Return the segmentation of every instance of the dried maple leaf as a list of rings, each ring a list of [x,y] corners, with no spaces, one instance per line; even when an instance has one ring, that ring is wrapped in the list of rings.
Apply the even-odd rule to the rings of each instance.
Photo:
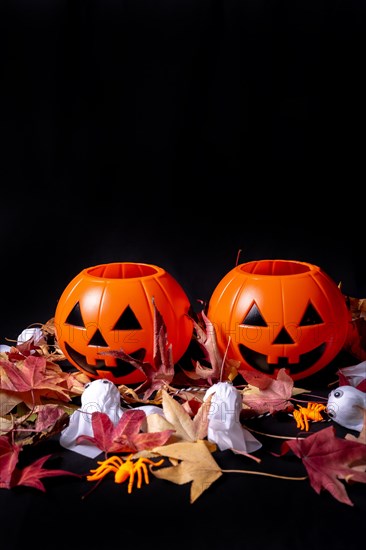
[[[353,321],[355,319],[362,318],[366,319],[366,299],[362,299],[354,297],[348,296],[346,296],[346,300],[352,316]]]
[[[334,498],[343,503],[353,507],[353,503],[348,496],[345,485],[339,480],[344,480],[348,483],[355,482],[366,483],[366,473],[357,469],[366,466],[366,446],[361,443],[336,437],[335,428],[331,426],[302,439],[288,440],[283,443],[281,449],[281,456],[291,451],[301,459],[307,471],[312,488],[319,494],[323,490],[327,490]]]
[[[77,444],[87,441],[93,444],[106,453],[122,453],[126,452],[131,453],[137,452],[143,450],[149,450],[158,445],[163,445],[170,437],[174,430],[169,429],[159,432],[141,432],[142,425],[146,418],[146,413],[142,410],[135,410],[131,409],[124,412],[115,426],[106,413],[98,412],[93,412],[91,416],[92,427],[94,436],[80,435],[77,439]]]
[[[208,422],[208,415],[210,402],[206,402],[201,404],[195,416],[192,418],[182,405],[166,391],[162,389],[162,402],[163,410],[166,426],[169,426],[174,432],[173,440],[194,441],[201,439],[207,436]]]
[[[293,395],[293,387],[294,383],[292,378],[286,373],[285,369],[280,369],[275,379],[260,373],[252,373],[252,371],[242,370],[238,370],[243,377],[248,383],[242,392],[243,398],[243,405],[249,407],[254,414],[272,413],[279,411],[291,409],[293,406],[290,400]]]
[[[161,405],[162,401],[161,390],[157,391],[153,399],[146,399],[139,397],[135,390],[123,384],[117,387],[119,391],[122,399],[124,403],[129,404],[135,404],[140,403],[142,404]]]
[[[10,489],[16,486],[23,485],[35,488],[45,492],[45,487],[41,481],[41,478],[65,475],[80,477],[78,474],[68,471],[60,469],[44,469],[43,465],[52,455],[50,454],[40,458],[31,464],[21,469],[17,468],[19,456],[22,446],[12,443],[8,436],[0,436],[0,488],[6,489]]]
[[[194,372],[182,369],[185,375],[189,378],[196,380],[200,379],[205,380],[211,385],[221,380],[224,381],[232,380],[236,377],[240,363],[239,361],[227,360],[223,357],[219,349],[217,342],[216,334],[214,326],[208,318],[203,310],[197,314],[198,318],[198,322],[192,318],[194,329],[194,334],[197,342],[203,352],[203,360],[208,363],[211,367],[204,367],[198,359],[194,365]]]
[[[130,363],[136,368],[142,371],[146,375],[146,380],[135,389],[137,394],[142,393],[144,401],[148,400],[153,393],[159,390],[163,387],[170,384],[173,379],[175,372],[172,351],[172,345],[168,342],[167,335],[167,330],[162,316],[153,300],[154,312],[154,353],[153,351],[154,362],[153,366],[149,363],[137,360],[128,355],[122,350],[106,352],[106,354],[119,358]]]
[[[36,354],[24,356],[17,351],[14,353],[9,353],[7,359],[0,359],[0,389],[7,394],[9,398],[15,396],[21,399],[30,408],[38,404],[42,404],[43,398],[60,400],[64,402],[70,401],[72,397],[81,393],[84,386],[84,381],[91,381],[85,377],[81,380],[76,376],[72,374],[63,372],[61,368],[49,361],[46,357]]]
[[[151,472],[158,478],[167,480],[180,485],[192,482],[190,490],[190,503],[194,503],[203,492],[222,475],[222,471],[214,459],[205,441],[200,440],[196,441],[187,441],[153,448],[154,451],[162,456],[177,460],[179,463],[173,466],[160,468],[157,470],[151,469]]]

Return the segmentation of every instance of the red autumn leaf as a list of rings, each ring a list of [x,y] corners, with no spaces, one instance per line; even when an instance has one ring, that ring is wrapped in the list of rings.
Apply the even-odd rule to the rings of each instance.
[[[84,441],[88,441],[106,453],[111,453],[126,452],[133,453],[142,450],[153,449],[155,446],[164,445],[174,431],[175,430],[164,430],[160,432],[145,433],[141,431],[142,425],[147,416],[143,410],[135,410],[131,409],[124,412],[115,426],[106,413],[98,412],[93,412],[91,416],[93,432],[94,436],[80,435],[77,439],[78,444]]]
[[[58,476],[59,475],[68,475],[80,477],[79,475],[65,470],[57,469],[44,469],[43,465],[51,455],[44,456],[22,469],[17,468],[19,454],[22,449],[20,445],[12,443],[9,436],[0,436],[0,488],[9,489],[16,486],[23,485],[30,486],[45,492],[45,488],[43,484],[40,480],[41,478]]]
[[[52,393],[65,400],[71,399],[68,394],[60,384],[64,382],[64,378],[56,370],[47,368],[48,365],[46,357],[35,355],[29,355],[21,360],[13,361],[0,359],[0,389],[10,392],[15,392],[24,394],[24,402],[30,401],[25,396],[32,393],[33,401],[38,402],[35,398],[35,392],[47,395]]]
[[[18,460],[21,447],[20,445],[14,444],[11,441],[8,435],[4,436],[0,436],[0,488],[10,488],[11,477],[16,467]]]
[[[11,487],[19,485],[29,486],[44,492],[46,491],[44,484],[40,480],[42,478],[68,475],[78,477],[82,477],[77,474],[72,472],[60,469],[47,469],[43,468],[43,464],[53,455],[50,454],[40,458],[31,464],[21,469],[15,469],[11,480]]]
[[[310,484],[318,494],[323,490],[327,490],[334,498],[343,503],[353,506],[353,502],[349,498],[344,484],[339,480],[344,480],[348,483],[355,482],[366,483],[366,473],[356,468],[361,466],[366,469],[366,446],[361,443],[340,438],[336,436],[334,427],[330,426],[303,439],[289,440],[284,442],[281,448],[281,456],[292,450],[297,457],[301,458],[309,476]]]
[[[52,428],[56,426],[64,419],[68,417],[67,413],[66,413],[64,408],[59,405],[55,404],[46,404],[44,405],[40,405],[35,407],[33,411],[35,413],[37,413],[37,418],[35,424],[35,431],[39,432],[47,430],[52,430]]]
[[[253,392],[244,390],[243,395],[243,403],[248,406],[251,410],[257,414],[263,414],[267,412],[272,414],[277,411],[288,410],[289,406],[292,407],[290,400],[292,396],[294,382],[292,378],[286,373],[285,369],[279,369],[276,380],[264,374],[255,373],[245,370],[238,370],[249,385],[257,387],[259,391]]]

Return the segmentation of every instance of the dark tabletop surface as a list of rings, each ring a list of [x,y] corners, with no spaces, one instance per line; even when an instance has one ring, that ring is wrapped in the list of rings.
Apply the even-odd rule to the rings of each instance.
[[[56,549],[95,549],[103,547],[168,548],[191,548],[278,549],[332,548],[338,550],[359,548],[366,512],[366,495],[364,483],[347,484],[346,489],[353,506],[340,503],[325,489],[318,495],[307,480],[289,480],[252,474],[226,473],[204,490],[195,502],[190,503],[190,483],[179,485],[150,476],[150,483],[127,494],[127,484],[116,484],[111,473],[96,487],[84,477],[103,457],[103,453],[93,460],[59,445],[59,435],[55,435],[35,445],[25,447],[21,453],[19,467],[23,467],[42,456],[51,455],[44,467],[61,469],[80,474],[81,477],[61,476],[43,479],[45,492],[23,486],[0,490],[1,530],[2,549],[11,550],[25,549],[32,540],[36,547],[46,545]],[[249,470],[283,476],[300,477],[306,476],[306,470],[300,459],[291,453],[279,456],[283,441],[300,433],[291,414],[283,412],[242,420],[243,425],[253,433],[263,446],[252,455],[261,459],[259,463],[250,458],[236,454],[229,450],[213,452],[213,457],[222,469]],[[324,402],[329,390],[327,384],[336,380],[336,369],[348,362],[348,357],[339,355],[331,366],[311,379],[300,381],[295,385],[312,392],[298,395],[299,400]],[[332,425],[338,438],[349,434],[358,435],[325,418],[322,422],[310,423],[310,431],[300,436],[309,435]]]

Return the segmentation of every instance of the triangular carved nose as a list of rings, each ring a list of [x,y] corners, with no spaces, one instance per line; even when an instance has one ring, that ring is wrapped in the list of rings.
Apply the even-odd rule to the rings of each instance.
[[[108,345],[98,328],[89,342],[88,345],[99,346],[107,347]]]
[[[273,344],[293,344],[294,342],[287,330],[283,327],[273,342]]]

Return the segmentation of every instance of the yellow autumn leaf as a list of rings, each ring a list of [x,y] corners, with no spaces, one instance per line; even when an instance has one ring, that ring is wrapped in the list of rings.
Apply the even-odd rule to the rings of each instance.
[[[156,447],[152,450],[163,456],[180,461],[177,465],[159,468],[158,470],[151,469],[151,472],[158,478],[167,480],[180,485],[191,482],[190,497],[190,503],[194,503],[203,492],[222,475],[222,471],[212,456],[210,448],[205,440],[199,440],[192,442],[187,441]]]

